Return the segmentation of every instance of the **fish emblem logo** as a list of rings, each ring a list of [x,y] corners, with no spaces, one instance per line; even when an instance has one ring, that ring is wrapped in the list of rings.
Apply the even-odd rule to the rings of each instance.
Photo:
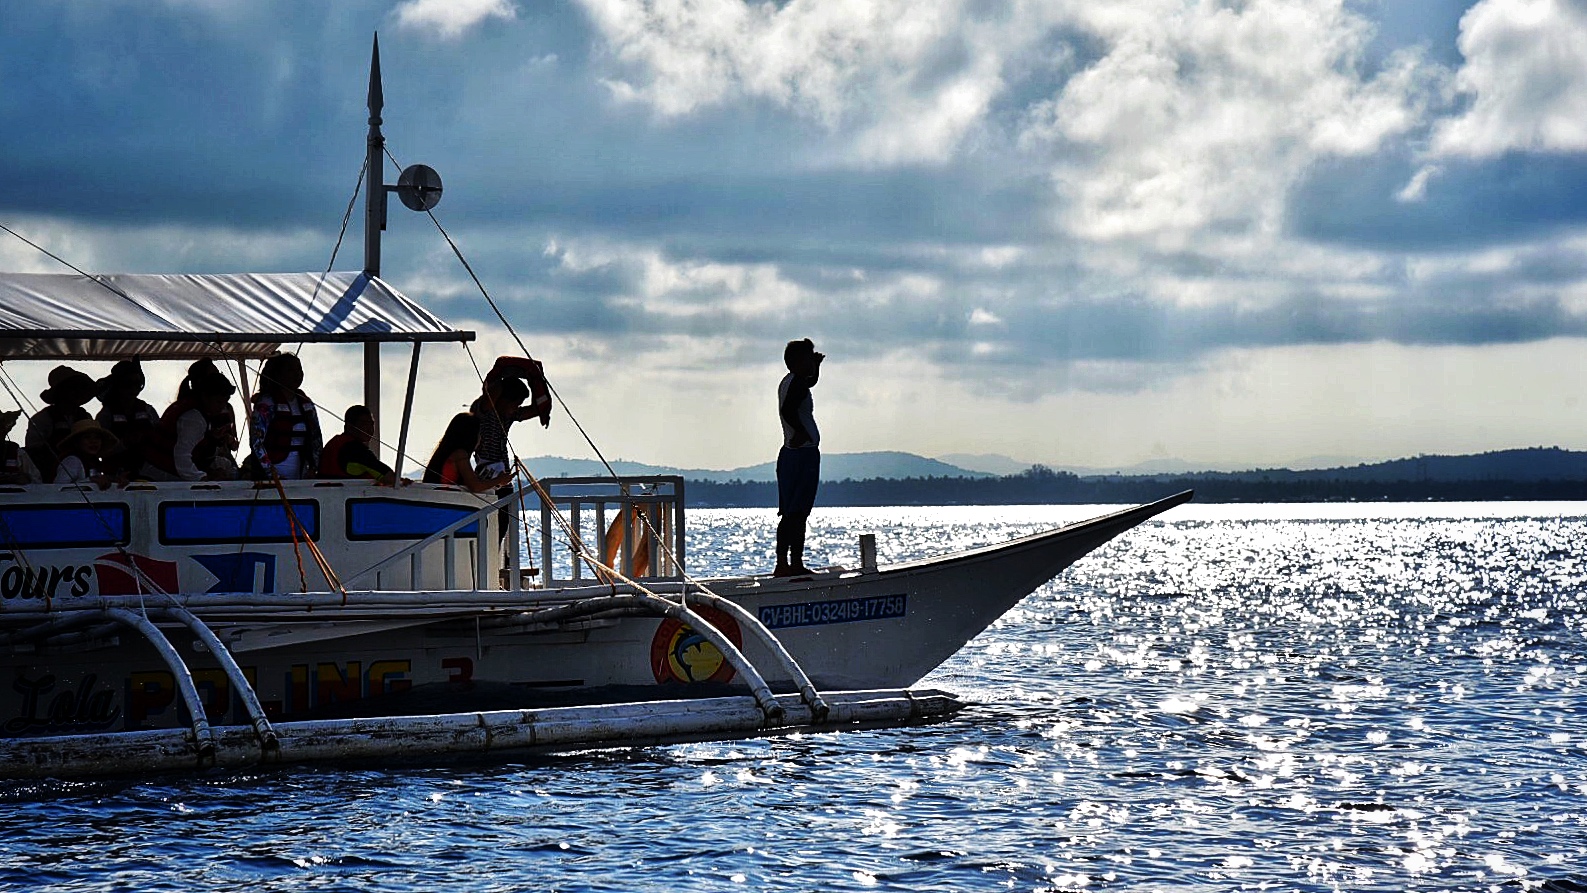
[[[734,677],[735,670],[722,653],[698,632],[678,619],[668,617],[659,625],[651,644],[651,667],[657,683],[693,683],[697,682],[726,683]],[[714,608],[693,607],[694,611],[718,629],[738,648],[742,648],[742,633],[736,621],[725,613]]]

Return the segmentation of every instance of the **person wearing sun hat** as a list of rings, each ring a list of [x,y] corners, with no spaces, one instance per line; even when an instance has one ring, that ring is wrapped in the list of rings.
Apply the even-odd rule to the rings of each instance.
[[[0,413],[0,484],[13,485],[37,484],[42,480],[28,453],[8,437],[22,414],[20,408]]]
[[[56,451],[61,457],[54,480],[56,484],[91,482],[103,489],[109,486],[111,481],[105,470],[105,457],[115,449],[118,443],[114,435],[102,427],[94,419],[84,419],[74,424],[69,434],[57,444]]]
[[[39,395],[45,405],[30,418],[24,445],[44,479],[53,481],[59,458],[56,449],[57,444],[70,433],[76,423],[90,419],[90,414],[82,407],[98,394],[98,384],[91,376],[69,366],[61,365],[51,370],[48,376],[49,387]]]

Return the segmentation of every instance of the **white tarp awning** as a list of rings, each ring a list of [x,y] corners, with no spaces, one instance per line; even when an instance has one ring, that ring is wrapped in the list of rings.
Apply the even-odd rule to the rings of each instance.
[[[116,274],[91,277],[74,274],[0,274],[0,359],[23,358],[124,359],[258,358],[270,355],[283,343],[345,343],[473,340],[474,332],[454,329],[377,277],[346,273],[232,274]]]

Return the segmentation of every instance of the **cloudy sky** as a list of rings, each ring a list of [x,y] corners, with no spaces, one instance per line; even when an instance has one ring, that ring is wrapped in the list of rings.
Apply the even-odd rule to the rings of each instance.
[[[369,39],[380,32],[389,146],[399,161],[432,164],[447,182],[438,215],[606,456],[720,469],[770,460],[778,444],[773,395],[787,338],[811,336],[830,357],[815,396],[827,450],[1006,454],[1027,462],[1116,467],[1171,456],[1214,467],[1289,464],[1320,456],[1370,459],[1539,445],[1587,448],[1587,51],[1587,0],[820,0],[8,0],[0,31],[0,221],[92,271],[324,270],[362,162]],[[514,347],[428,220],[394,207],[383,273],[400,288],[480,336],[479,358]],[[461,349],[427,352],[417,439],[430,442],[478,383]],[[311,352],[309,392],[336,410],[356,398],[357,353]],[[522,454],[591,455],[562,415],[514,437]],[[59,270],[28,246],[4,236],[0,269]],[[407,357],[392,347],[385,360],[390,419]],[[337,268],[361,267],[356,221]]]

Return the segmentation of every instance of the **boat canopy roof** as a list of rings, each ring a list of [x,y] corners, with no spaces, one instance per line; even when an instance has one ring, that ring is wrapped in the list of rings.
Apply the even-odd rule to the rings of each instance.
[[[273,354],[282,343],[352,343],[474,340],[474,333],[453,328],[382,280],[359,272],[260,274],[119,274],[105,275],[0,273],[0,359],[128,359],[261,358]]]

